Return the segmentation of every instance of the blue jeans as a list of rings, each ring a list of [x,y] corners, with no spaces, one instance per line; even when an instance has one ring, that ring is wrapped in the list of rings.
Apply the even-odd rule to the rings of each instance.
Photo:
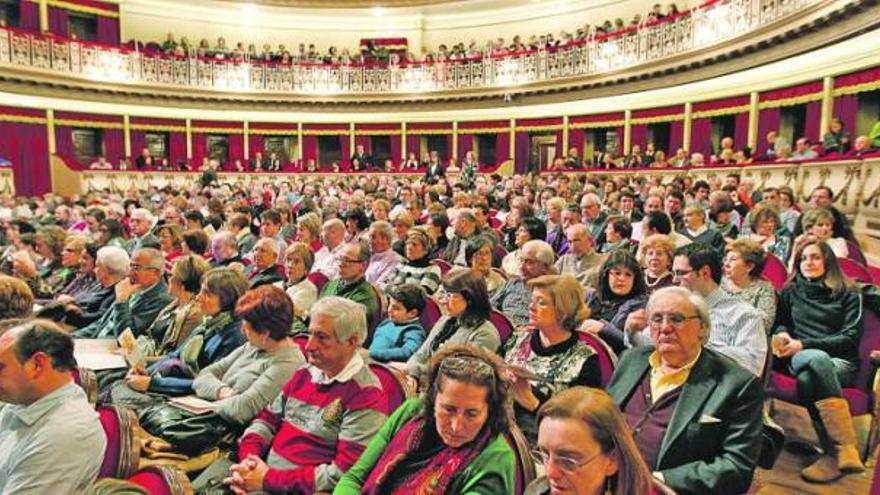
[[[793,356],[790,363],[790,368],[797,381],[797,390],[799,398],[804,405],[811,405],[816,402],[828,398],[842,396],[842,387],[850,384],[855,380],[857,372],[857,366],[849,361],[843,359],[832,357],[826,352],[818,349],[805,349]]]

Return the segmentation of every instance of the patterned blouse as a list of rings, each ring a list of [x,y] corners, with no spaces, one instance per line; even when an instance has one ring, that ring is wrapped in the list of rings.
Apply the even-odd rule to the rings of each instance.
[[[769,333],[773,327],[776,316],[777,298],[776,293],[773,287],[767,280],[761,279],[753,280],[747,287],[743,288],[736,287],[727,277],[722,279],[721,288],[727,293],[744,301],[749,303],[761,312],[765,330]]]

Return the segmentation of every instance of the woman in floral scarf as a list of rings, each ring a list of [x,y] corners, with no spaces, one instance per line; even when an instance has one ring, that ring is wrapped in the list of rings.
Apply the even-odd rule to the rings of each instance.
[[[429,364],[427,388],[422,397],[409,399],[391,416],[355,464],[340,481],[333,493],[338,495],[355,494],[447,494],[470,493],[507,495],[515,492],[516,456],[505,437],[513,426],[503,361],[480,346],[468,344],[446,346],[434,355]]]

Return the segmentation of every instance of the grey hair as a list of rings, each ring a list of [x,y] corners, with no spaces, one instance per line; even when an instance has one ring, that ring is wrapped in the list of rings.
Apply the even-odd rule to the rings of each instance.
[[[378,221],[374,221],[369,227],[375,229],[388,239],[393,239],[393,228],[391,224],[386,221],[380,220]]]
[[[148,209],[144,208],[137,208],[132,211],[131,216],[132,219],[137,218],[148,220],[151,222],[155,222],[155,216]]]
[[[345,230],[345,225],[343,221],[338,218],[333,218],[324,222],[322,229],[340,229]]]
[[[583,206],[585,202],[586,203],[592,205],[601,204],[601,201],[598,195],[594,193],[588,193],[583,195],[581,199],[581,203]]]
[[[358,346],[362,345],[366,338],[367,332],[366,312],[363,305],[341,297],[332,296],[319,299],[313,304],[310,310],[310,318],[314,319],[318,315],[332,319],[335,335],[341,341],[346,341],[356,336]]]
[[[165,265],[165,260],[164,256],[160,250],[153,248],[142,248],[137,250],[132,254],[132,258],[136,257],[138,254],[142,253],[148,256],[148,267],[162,271]]]
[[[368,262],[372,255],[370,244],[366,241],[362,239],[358,239],[348,243],[359,247],[359,253],[358,260],[361,262]]]
[[[212,244],[217,243],[221,245],[233,247],[238,251],[238,245],[235,236],[230,232],[225,230],[216,233],[212,238]]]
[[[703,332],[701,338],[701,342],[705,345],[709,338],[711,326],[710,314],[708,305],[702,296],[685,288],[676,286],[671,286],[656,290],[650,297],[647,303],[646,312],[649,318],[653,311],[653,307],[658,303],[656,302],[670,296],[676,296],[686,299],[691,305],[700,319]]]
[[[280,251],[280,247],[277,241],[273,238],[266,237],[258,240],[254,247],[258,244],[263,244],[269,247],[275,255],[275,260],[277,264],[279,258],[281,253]]]
[[[116,277],[124,277],[129,273],[130,267],[130,258],[127,252],[122,248],[114,246],[106,246],[99,249],[96,256],[96,263],[107,269],[110,274]]]
[[[532,239],[523,244],[522,248],[522,252],[524,252],[528,249],[534,249],[536,259],[549,267],[553,266],[555,262],[555,254],[553,248],[545,241],[538,239]]]

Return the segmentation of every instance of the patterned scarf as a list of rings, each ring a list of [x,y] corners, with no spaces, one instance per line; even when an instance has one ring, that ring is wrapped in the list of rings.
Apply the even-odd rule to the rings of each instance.
[[[426,422],[424,417],[417,417],[406,424],[398,431],[387,445],[383,454],[375,464],[363,486],[361,494],[374,495],[388,493],[395,495],[441,495],[446,494],[450,484],[483,450],[488,443],[490,435],[489,428],[484,428],[481,434],[470,444],[459,448],[446,447],[432,457],[418,470],[411,473],[391,491],[386,485],[392,472],[408,459],[410,454],[423,448],[424,432]],[[427,427],[435,428],[434,424]]]

